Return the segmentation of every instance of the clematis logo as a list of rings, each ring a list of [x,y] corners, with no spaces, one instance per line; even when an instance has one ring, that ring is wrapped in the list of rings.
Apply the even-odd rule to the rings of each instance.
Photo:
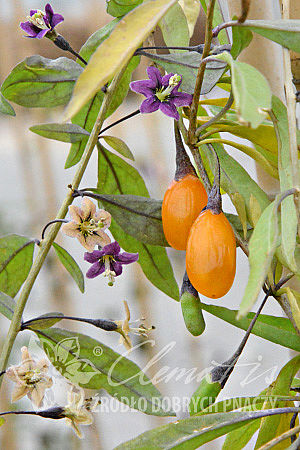
[[[59,373],[73,384],[81,386],[87,385],[95,375],[99,375],[99,372],[90,360],[80,358],[80,346],[78,337],[74,336],[63,339],[57,343],[51,343],[48,339],[41,337],[39,341],[32,337],[28,346],[29,350],[32,354],[40,353],[42,348],[50,362]],[[95,354],[100,355],[102,351],[101,347],[97,347],[95,350]]]

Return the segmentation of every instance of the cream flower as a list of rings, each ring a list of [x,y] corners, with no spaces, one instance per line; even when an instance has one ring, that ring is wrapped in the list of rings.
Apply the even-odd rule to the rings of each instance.
[[[103,247],[109,244],[111,240],[107,234],[103,231],[109,227],[111,223],[111,215],[103,209],[96,211],[96,206],[88,197],[84,197],[82,201],[81,208],[73,205],[69,206],[69,212],[73,220],[70,222],[63,225],[62,230],[65,234],[71,237],[76,237],[83,246],[89,251],[93,251],[96,245]]]
[[[130,323],[130,311],[127,302],[123,301],[125,312],[126,318],[122,321],[114,321],[118,325],[118,329],[114,330],[121,334],[119,343],[124,345],[127,350],[130,350],[132,347],[132,343],[128,333],[131,333],[147,337],[147,331],[153,330],[155,327],[146,328],[142,323],[138,328],[130,326],[134,323],[142,321],[145,319],[139,319],[135,321]]]
[[[67,423],[72,427],[78,437],[82,439],[83,435],[78,426],[79,425],[89,425],[93,423],[93,417],[90,411],[93,410],[90,401],[84,399],[84,391],[76,392],[71,388],[67,395],[68,401],[68,405],[64,408],[64,412],[66,419]]]
[[[51,377],[47,375],[49,363],[46,359],[42,359],[36,362],[36,361],[32,359],[26,346],[21,348],[22,356],[22,363],[17,366],[12,366],[6,371],[6,375],[17,384],[12,393],[12,402],[15,402],[23,397],[27,395],[34,405],[38,407],[42,405],[43,400],[46,389],[50,388],[53,383]]]

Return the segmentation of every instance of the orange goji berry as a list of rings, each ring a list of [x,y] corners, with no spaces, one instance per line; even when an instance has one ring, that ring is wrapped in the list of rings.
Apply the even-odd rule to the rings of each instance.
[[[188,174],[178,181],[174,180],[168,188],[164,196],[162,207],[162,219],[164,234],[170,246],[178,250],[185,250],[190,228],[202,209],[203,209],[207,202],[207,194],[199,178],[192,174]]]

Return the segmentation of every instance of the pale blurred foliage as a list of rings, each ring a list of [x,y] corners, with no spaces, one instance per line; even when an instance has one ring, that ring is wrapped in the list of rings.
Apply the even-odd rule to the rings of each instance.
[[[130,357],[142,367],[161,349],[172,341],[176,341],[176,347],[146,372],[149,376],[153,375],[163,366],[186,368],[196,367],[198,372],[210,365],[212,360],[222,362],[232,354],[244,333],[206,315],[207,327],[204,335],[197,339],[187,334],[181,315],[180,306],[151,286],[142,273],[138,265],[126,268],[122,277],[117,278],[115,288],[109,288],[103,278],[87,281],[85,294],[81,295],[66,272],[51,252],[33,291],[25,312],[25,320],[49,311],[61,311],[65,313],[84,317],[123,318],[122,302],[125,298],[130,305],[133,318],[146,317],[148,323],[157,326],[151,337],[157,341],[153,349],[149,344]],[[17,118],[1,117],[0,150],[1,163],[0,168],[1,191],[0,218],[1,234],[16,233],[39,238],[42,226],[54,217],[73,175],[75,169],[63,169],[69,145],[39,138],[27,130],[30,125],[47,122],[60,122],[63,109],[30,110],[16,106]],[[53,422],[40,418],[8,417],[5,425],[1,428],[2,438],[1,448],[10,450],[19,449],[108,449],[168,420],[148,416],[135,412],[129,413],[111,412],[96,415],[95,425],[84,428],[86,439],[80,442],[62,422]],[[112,130],[111,134],[121,137],[128,143],[136,158],[136,166],[144,176],[152,198],[161,198],[174,173],[174,150],[172,134],[172,121],[158,112],[149,116],[139,116]],[[45,3],[38,0],[24,3],[19,0],[8,2],[1,1],[0,47],[1,59],[1,83],[14,65],[27,56],[38,54],[51,58],[66,56],[47,39],[40,41],[23,38],[17,23],[24,20],[30,8],[44,8]],[[288,358],[287,352],[256,337],[252,337],[240,361],[243,366],[235,371],[222,396],[256,394],[266,385],[264,372],[274,367],[272,352],[276,349],[276,364],[282,365]],[[106,13],[104,0],[77,1],[71,0],[51,1],[55,11],[63,14],[66,20],[57,29],[77,51],[91,34],[110,20]],[[238,272],[233,288],[220,304],[237,309],[247,278],[247,259],[238,251]],[[183,381],[173,379],[166,384],[161,382],[158,387],[165,396],[190,396],[197,386],[195,381],[185,385]],[[66,328],[79,330],[111,345],[117,351],[122,352],[116,336],[109,335],[86,326],[64,322]],[[77,242],[59,235],[58,242],[66,247],[86,273],[87,264],[83,262],[83,250]],[[111,122],[136,109],[140,98],[130,93],[127,101],[113,116]],[[180,285],[184,269],[184,253],[170,251],[177,279]],[[97,161],[95,155],[90,162],[82,186],[95,186]],[[9,400],[12,386],[5,381],[1,394],[1,411],[12,409]],[[28,342],[29,332],[18,337],[10,362],[18,362],[20,347]],[[259,378],[243,388],[241,384],[251,368],[258,360],[261,365],[254,375]],[[254,177],[254,164],[246,157],[235,154]],[[136,79],[145,77],[146,60],[142,62],[134,75]],[[23,400],[12,407],[19,409],[32,409],[29,400]],[[8,321],[1,317],[1,334],[2,340],[7,330]],[[270,300],[269,312],[276,313],[278,309],[274,302]],[[217,441],[204,447],[213,449],[221,447]],[[225,200],[225,209],[233,211],[229,201]],[[64,398],[64,393],[57,392],[60,403]],[[193,41],[201,42],[201,32]],[[196,30],[203,31],[203,26],[199,23]]]

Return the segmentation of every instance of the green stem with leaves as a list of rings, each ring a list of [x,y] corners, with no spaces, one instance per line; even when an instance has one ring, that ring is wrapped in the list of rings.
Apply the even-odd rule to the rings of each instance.
[[[46,238],[41,242],[38,253],[36,257],[26,280],[24,284],[15,308],[14,314],[3,346],[0,358],[0,372],[6,369],[7,364],[14,342],[19,331],[20,331],[23,312],[35,281],[42,267],[46,257],[61,227],[61,222],[56,222],[51,228]],[[56,216],[56,220],[64,219],[73,200],[73,189],[77,189],[81,181],[94,148],[97,143],[99,133],[104,122],[107,110],[117,87],[126,68],[126,65],[115,77],[108,88],[94,126],[87,143],[82,157],[72,183],[72,187],[67,194]],[[1,387],[2,378],[0,378],[0,385]]]

